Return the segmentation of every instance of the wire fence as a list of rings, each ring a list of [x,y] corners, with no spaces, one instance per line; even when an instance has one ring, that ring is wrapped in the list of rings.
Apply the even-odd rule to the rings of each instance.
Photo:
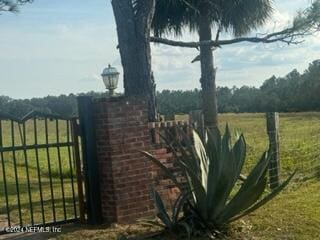
[[[271,180],[276,180],[278,176],[281,182],[285,179],[296,170],[295,182],[303,181],[308,179],[315,178],[320,179],[320,112],[307,112],[305,113],[280,113],[278,129],[277,133],[279,138],[279,163],[269,168],[269,176]],[[264,152],[269,150],[270,145],[270,141],[268,136],[266,114],[262,113],[242,113],[240,114],[228,113],[219,115],[220,123],[219,129],[223,132],[226,124],[230,127],[235,136],[237,132],[243,133],[245,137],[247,145],[247,158],[243,170],[245,176],[256,165]],[[190,114],[191,117],[187,115],[177,115],[175,120],[188,120],[195,114]],[[275,152],[270,149],[269,154],[273,155]],[[279,174],[277,177],[272,174]],[[270,186],[274,183],[270,181]],[[201,126],[201,120],[199,121]]]
[[[301,181],[313,178],[320,178],[320,113],[316,112],[312,113],[287,113],[279,115],[279,165],[269,169],[270,172],[279,172],[280,181],[285,179],[289,174],[297,170],[295,181]],[[248,173],[256,164],[264,151],[268,151],[270,142],[268,138],[266,120],[265,114],[223,114],[221,117],[221,126],[227,123],[232,126],[234,130],[238,130],[244,134],[247,144],[247,160],[244,169],[244,173]],[[269,154],[276,153],[271,151]],[[270,178],[276,177],[271,175]]]

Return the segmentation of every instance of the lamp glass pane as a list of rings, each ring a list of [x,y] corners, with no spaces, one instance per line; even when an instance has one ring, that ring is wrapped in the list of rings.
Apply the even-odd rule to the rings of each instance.
[[[110,88],[111,88],[115,89],[117,86],[118,80],[117,75],[112,75],[110,76],[110,80],[109,84]]]
[[[104,84],[107,89],[109,88],[109,77],[107,76],[103,76],[103,80]]]

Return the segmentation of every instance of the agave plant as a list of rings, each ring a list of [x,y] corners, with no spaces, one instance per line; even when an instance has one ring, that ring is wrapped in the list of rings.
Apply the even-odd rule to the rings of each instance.
[[[266,151],[262,155],[255,167],[250,172],[247,177],[243,178],[239,190],[235,190],[236,183],[241,177],[241,173],[246,157],[246,144],[244,136],[240,134],[237,136],[234,145],[231,141],[231,133],[227,125],[223,136],[218,133],[213,134],[211,131],[207,131],[205,139],[201,140],[198,134],[194,130],[192,140],[181,131],[181,135],[184,135],[184,147],[177,141],[173,143],[175,147],[171,147],[173,153],[180,167],[184,173],[187,179],[188,190],[192,193],[191,207],[193,216],[200,221],[201,225],[213,230],[221,229],[230,223],[254,211],[272,199],[286,187],[295,173],[291,174],[289,178],[278,187],[271,192],[266,193],[268,182],[267,173],[270,160]],[[145,155],[162,169],[169,178],[182,189],[180,184],[170,170],[149,153],[144,152]],[[173,146],[172,143],[167,142],[168,145]]]
[[[161,223],[151,220],[142,220],[143,224],[151,225],[155,225],[162,228],[163,230],[171,232],[171,233],[187,235],[189,239],[191,235],[193,231],[191,226],[188,222],[188,216],[181,216],[182,211],[185,203],[185,201],[188,197],[188,193],[180,193],[179,197],[175,201],[173,205],[170,214],[167,210],[159,194],[156,190],[152,190],[152,196],[154,200],[157,212],[157,216],[161,221]]]

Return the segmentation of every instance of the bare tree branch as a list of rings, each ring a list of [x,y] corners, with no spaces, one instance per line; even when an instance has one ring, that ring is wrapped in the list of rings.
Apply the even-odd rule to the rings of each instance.
[[[220,25],[217,31],[215,41],[218,41],[220,36],[221,30],[221,25]]]
[[[317,0],[308,8],[301,12],[299,12],[292,22],[292,26],[276,32],[264,34],[258,34],[254,37],[242,37],[230,39],[223,40],[219,40],[219,36],[220,32],[218,28],[217,36],[215,40],[195,42],[187,42],[172,40],[164,38],[156,37],[151,37],[150,40],[151,42],[164,44],[172,46],[191,48],[198,48],[203,45],[208,46],[217,47],[221,47],[227,45],[244,42],[259,43],[265,43],[282,42],[288,44],[298,44],[302,42],[304,37],[308,36],[320,31],[320,0]]]
[[[308,35],[312,35],[314,32],[305,31],[303,32],[295,32],[290,29],[286,29],[286,30],[266,35],[262,37],[243,37],[225,40],[214,40],[210,41],[192,42],[187,42],[171,40],[163,38],[155,37],[150,37],[150,41],[155,43],[159,43],[172,46],[191,48],[197,48],[201,45],[204,45],[216,47],[222,47],[223,45],[227,45],[244,42],[259,43],[264,43],[283,42],[289,44],[298,44],[304,41],[298,40],[298,39]]]

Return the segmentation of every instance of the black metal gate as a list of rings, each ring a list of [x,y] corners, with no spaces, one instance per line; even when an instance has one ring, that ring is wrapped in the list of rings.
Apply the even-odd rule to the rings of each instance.
[[[17,119],[7,114],[0,114],[0,234],[7,232],[10,227],[41,226],[55,225],[69,222],[73,222],[84,219],[83,204],[83,196],[80,159],[78,137],[76,133],[77,119],[65,118],[53,115],[31,112],[22,119]]]

